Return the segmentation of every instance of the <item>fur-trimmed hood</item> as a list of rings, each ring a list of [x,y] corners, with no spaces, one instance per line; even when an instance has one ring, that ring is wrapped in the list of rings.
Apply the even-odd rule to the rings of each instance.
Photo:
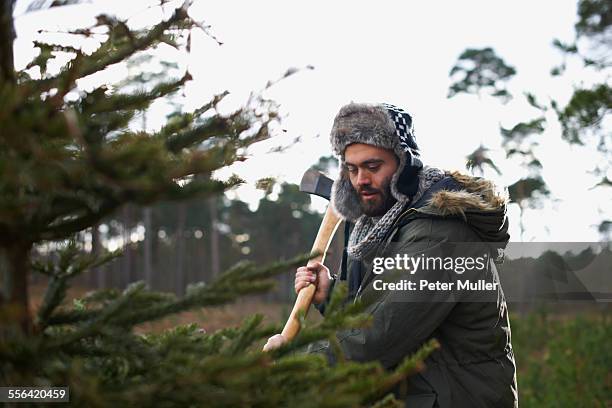
[[[429,205],[439,210],[442,215],[464,215],[466,211],[485,211],[487,212],[499,210],[506,207],[508,200],[507,192],[500,192],[490,180],[463,174],[457,171],[446,171],[446,176],[451,177],[461,186],[461,190],[453,191],[443,189],[433,192],[428,202]]]
[[[419,203],[414,203],[420,212],[440,216],[447,216],[460,217],[470,225],[483,241],[490,242],[501,242],[506,243],[509,239],[506,211],[508,200],[507,190],[500,191],[490,180],[463,174],[457,171],[445,172],[446,177],[435,184],[424,194]]]

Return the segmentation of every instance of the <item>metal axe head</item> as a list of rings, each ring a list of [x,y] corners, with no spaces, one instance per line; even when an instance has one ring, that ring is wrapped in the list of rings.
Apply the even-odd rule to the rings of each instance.
[[[300,186],[300,191],[320,196],[328,200],[330,200],[332,184],[333,184],[333,180],[323,174],[319,171],[314,169],[308,169],[304,174],[301,181]]]

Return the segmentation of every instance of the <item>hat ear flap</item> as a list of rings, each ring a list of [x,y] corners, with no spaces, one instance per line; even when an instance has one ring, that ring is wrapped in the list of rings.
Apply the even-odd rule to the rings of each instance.
[[[342,170],[339,178],[335,180],[332,186],[331,197],[331,204],[338,215],[340,215],[344,220],[355,221],[362,215],[362,212],[357,194],[351,183],[345,170]]]

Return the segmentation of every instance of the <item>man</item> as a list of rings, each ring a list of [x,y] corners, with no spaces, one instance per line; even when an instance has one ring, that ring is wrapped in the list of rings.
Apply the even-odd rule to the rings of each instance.
[[[493,184],[486,180],[423,166],[415,139],[411,115],[389,104],[373,105],[352,103],[343,107],[335,118],[331,133],[331,145],[341,160],[342,170],[332,189],[332,203],[337,213],[354,226],[347,243],[341,276],[334,279],[323,264],[298,268],[295,280],[296,292],[312,283],[317,285],[313,302],[322,313],[336,280],[348,280],[349,298],[366,302],[373,324],[367,328],[344,331],[336,335],[347,358],[358,361],[378,360],[385,368],[392,369],[430,338],[436,338],[442,346],[426,359],[426,370],[410,378],[407,395],[401,395],[410,407],[518,407],[514,356],[511,345],[508,312],[493,260],[501,255],[509,238],[505,197],[495,192]],[[276,346],[285,341],[280,334],[270,338],[269,343]]]

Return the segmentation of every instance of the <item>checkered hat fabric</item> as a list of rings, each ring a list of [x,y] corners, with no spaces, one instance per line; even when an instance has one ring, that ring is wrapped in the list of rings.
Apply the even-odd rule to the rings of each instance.
[[[400,144],[403,150],[408,153],[413,158],[420,156],[414,133],[414,131],[412,118],[409,113],[394,105],[386,103],[380,104],[386,109],[395,126],[396,134],[399,138]]]

